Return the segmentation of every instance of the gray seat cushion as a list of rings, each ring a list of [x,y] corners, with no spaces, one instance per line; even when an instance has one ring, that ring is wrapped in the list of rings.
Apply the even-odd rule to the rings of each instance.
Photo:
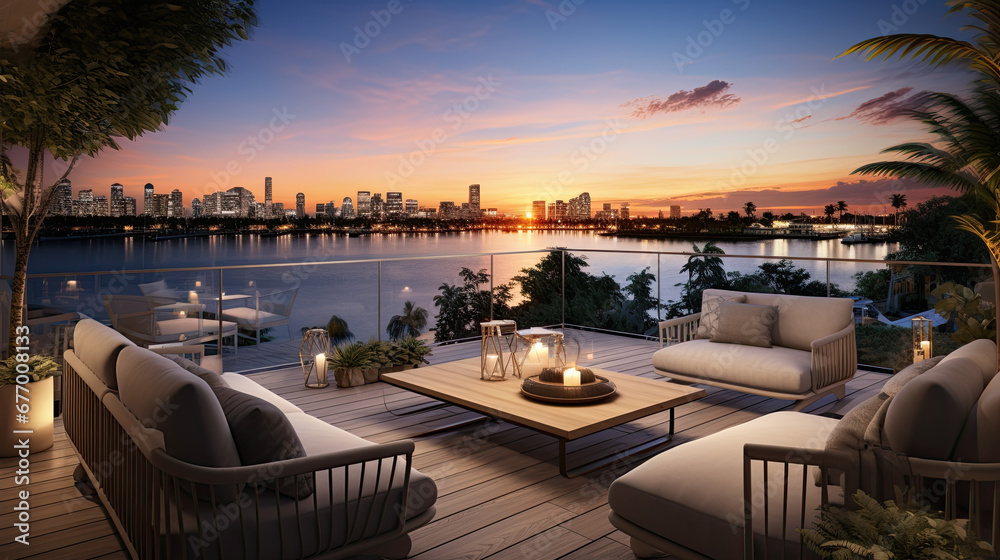
[[[226,419],[218,400],[206,382],[170,360],[149,350],[132,346],[122,350],[117,360],[117,375],[121,401],[143,425],[163,432],[165,451],[176,459],[198,465],[213,467],[231,467],[240,465],[240,459]]]
[[[713,343],[709,340],[699,339],[663,348],[654,353],[652,360],[654,367],[667,375],[671,372],[702,379],[726,382],[734,385],[794,394],[804,394],[811,390],[811,364],[812,356],[810,352],[777,346],[770,348],[762,348],[735,344]]]
[[[679,446],[658,455],[615,481],[609,489],[608,502],[614,512],[628,521],[658,535],[712,558],[742,558],[744,533],[743,448],[747,442],[801,447],[820,450],[838,420],[794,412],[777,412]],[[807,509],[812,513],[819,504],[821,488],[809,483],[806,489]],[[770,535],[781,535],[780,507],[775,506],[770,509]],[[801,503],[801,483],[789,484],[790,504]],[[782,488],[780,468],[768,469],[771,488]],[[802,467],[791,466],[789,480],[802,481]],[[754,499],[754,519],[763,518],[763,502]],[[790,523],[785,535],[798,542],[794,523]],[[761,485],[764,479],[757,463],[756,485]],[[763,524],[754,530],[763,535]],[[807,515],[806,526],[810,526],[812,518]],[[780,497],[772,496],[773,506]]]
[[[943,361],[947,361],[960,358],[969,358],[974,362],[977,368],[983,374],[983,387],[987,386],[993,379],[997,371],[997,351],[995,342],[988,339],[978,339],[962,346],[951,353],[944,357]]]
[[[983,391],[976,404],[970,412],[966,421],[952,457],[952,461],[969,462],[1000,462],[1000,376],[994,376],[991,382]]]
[[[247,376],[235,373],[223,373],[222,378],[230,387],[262,399],[274,405],[280,410],[286,414],[297,412],[302,413],[302,409],[283,398],[263,387]]]
[[[74,353],[94,374],[103,381],[108,388],[114,390],[118,390],[118,381],[116,375],[116,365],[119,354],[124,347],[135,347],[134,343],[118,332],[92,319],[86,319],[81,321],[75,326],[73,334],[74,340]]]
[[[886,412],[883,434],[883,445],[898,453],[925,459],[948,460],[951,456],[966,420],[983,391],[983,377],[980,369],[971,357],[958,357],[950,360],[943,360],[935,367],[905,384],[893,398]]]
[[[167,354],[160,354],[179,365],[187,371],[197,376],[206,382],[212,388],[223,387],[228,388],[229,386],[221,375],[209,369],[203,367],[179,355]]]

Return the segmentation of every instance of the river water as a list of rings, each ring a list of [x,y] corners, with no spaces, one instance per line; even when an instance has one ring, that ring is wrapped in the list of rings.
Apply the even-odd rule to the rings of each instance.
[[[521,269],[537,263],[546,248],[565,247],[588,259],[590,274],[609,274],[622,284],[628,275],[648,266],[653,274],[662,273],[659,289],[663,301],[678,298],[681,289],[674,285],[687,279],[678,272],[688,258],[678,255],[648,255],[629,253],[601,253],[594,250],[679,252],[692,251],[692,241],[603,237],[590,232],[524,231],[515,233],[493,232],[376,235],[357,237],[318,235],[269,237],[253,236],[217,236],[147,242],[122,238],[45,241],[33,249],[28,270],[34,274],[59,273],[59,277],[33,279],[29,283],[29,302],[72,308],[100,319],[106,319],[100,296],[114,293],[139,294],[138,284],[163,279],[172,290],[219,293],[219,271],[198,271],[136,274],[72,275],[83,272],[211,267],[250,266],[222,271],[222,291],[249,295],[298,288],[292,314],[293,338],[300,327],[325,324],[332,313],[345,318],[358,338],[366,339],[377,334],[408,299],[429,310],[433,325],[433,297],[443,283],[457,284],[461,267],[490,270],[492,258],[463,255],[533,251],[538,253],[496,255],[492,260],[495,282],[507,282]],[[882,260],[896,246],[885,244],[842,245],[838,240],[717,241],[726,254],[766,257],[802,257]],[[844,289],[853,288],[852,274],[879,266],[859,263],[832,263],[829,280]],[[727,271],[751,272],[770,258],[728,258],[723,260]],[[795,265],[808,270],[814,279],[824,281],[828,271],[824,261],[796,261]],[[13,242],[3,243],[3,274],[9,275],[13,265]],[[380,287],[379,263],[341,262],[382,258]],[[391,259],[422,257],[408,262]]]

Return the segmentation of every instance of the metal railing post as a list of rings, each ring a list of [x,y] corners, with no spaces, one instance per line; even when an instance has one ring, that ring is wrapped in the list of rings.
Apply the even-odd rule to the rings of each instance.
[[[224,359],[223,346],[223,316],[222,312],[223,308],[223,269],[219,268],[219,291],[217,311],[218,327],[218,353],[221,361]],[[238,331],[234,340],[234,344],[238,345]]]
[[[657,253],[657,319],[658,321],[662,321],[661,314],[662,301],[661,296],[661,254]]]
[[[378,291],[377,304],[377,331],[378,341],[382,341],[381,316],[382,290],[382,261],[378,260],[378,286],[377,293]]]
[[[492,253],[490,256],[490,321],[494,321],[494,256]]]
[[[562,262],[561,269],[562,267],[561,281],[561,302],[562,306],[561,315],[561,325],[562,329],[565,329],[566,288],[566,251],[564,248],[561,252],[562,258]]]
[[[830,260],[826,258],[826,277],[827,293],[827,297],[831,297],[831,293],[830,270]]]

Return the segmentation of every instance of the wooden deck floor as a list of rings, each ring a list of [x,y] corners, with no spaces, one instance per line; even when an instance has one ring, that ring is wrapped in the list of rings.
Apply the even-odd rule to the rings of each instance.
[[[412,558],[423,560],[482,559],[633,559],[627,537],[608,523],[607,488],[614,479],[634,466],[626,461],[592,475],[569,480],[558,474],[556,439],[529,430],[492,420],[416,440],[415,466],[435,480],[440,491],[434,522],[413,533]],[[128,557],[102,507],[86,499],[73,485],[72,472],[78,463],[58,419],[54,448],[31,457],[31,518],[30,547],[15,543],[15,459],[0,459],[0,558],[65,559],[120,559]],[[455,407],[422,411],[431,400],[381,383],[354,388],[304,389],[300,372],[293,368],[250,375],[257,381],[317,417],[377,443],[399,440],[473,415]],[[708,397],[677,408],[675,446],[790,406],[788,402],[707,387]],[[605,454],[666,433],[669,415],[665,412],[572,442],[569,446],[571,465],[590,456]],[[608,335],[583,334],[594,341],[594,366],[655,379],[649,357],[658,346],[655,342]],[[814,405],[807,412],[842,412],[877,392],[889,376],[860,371],[848,385],[848,397],[836,403],[829,398]],[[430,358],[437,363],[476,356],[480,349],[477,342],[438,347]]]

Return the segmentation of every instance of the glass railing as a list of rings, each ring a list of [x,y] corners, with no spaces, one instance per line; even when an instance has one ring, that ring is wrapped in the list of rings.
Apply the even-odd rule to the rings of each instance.
[[[59,355],[66,346],[68,327],[84,315],[112,326],[143,345],[204,343],[212,354],[221,350],[227,369],[248,370],[295,363],[303,329],[326,326],[336,317],[355,340],[383,339],[406,330],[398,323],[411,324],[431,343],[476,339],[480,321],[496,318],[514,318],[520,327],[555,325],[657,339],[656,321],[700,310],[700,290],[710,287],[819,296],[854,297],[860,363],[899,370],[910,352],[909,315],[922,314],[935,321],[935,354],[945,353],[973,337],[990,337],[997,327],[985,320],[994,315],[990,265],[828,258],[558,248],[545,250],[336,261],[319,251],[312,261],[257,265],[30,274],[27,283],[27,318],[38,351]],[[968,326],[970,317],[983,325],[980,331]]]

